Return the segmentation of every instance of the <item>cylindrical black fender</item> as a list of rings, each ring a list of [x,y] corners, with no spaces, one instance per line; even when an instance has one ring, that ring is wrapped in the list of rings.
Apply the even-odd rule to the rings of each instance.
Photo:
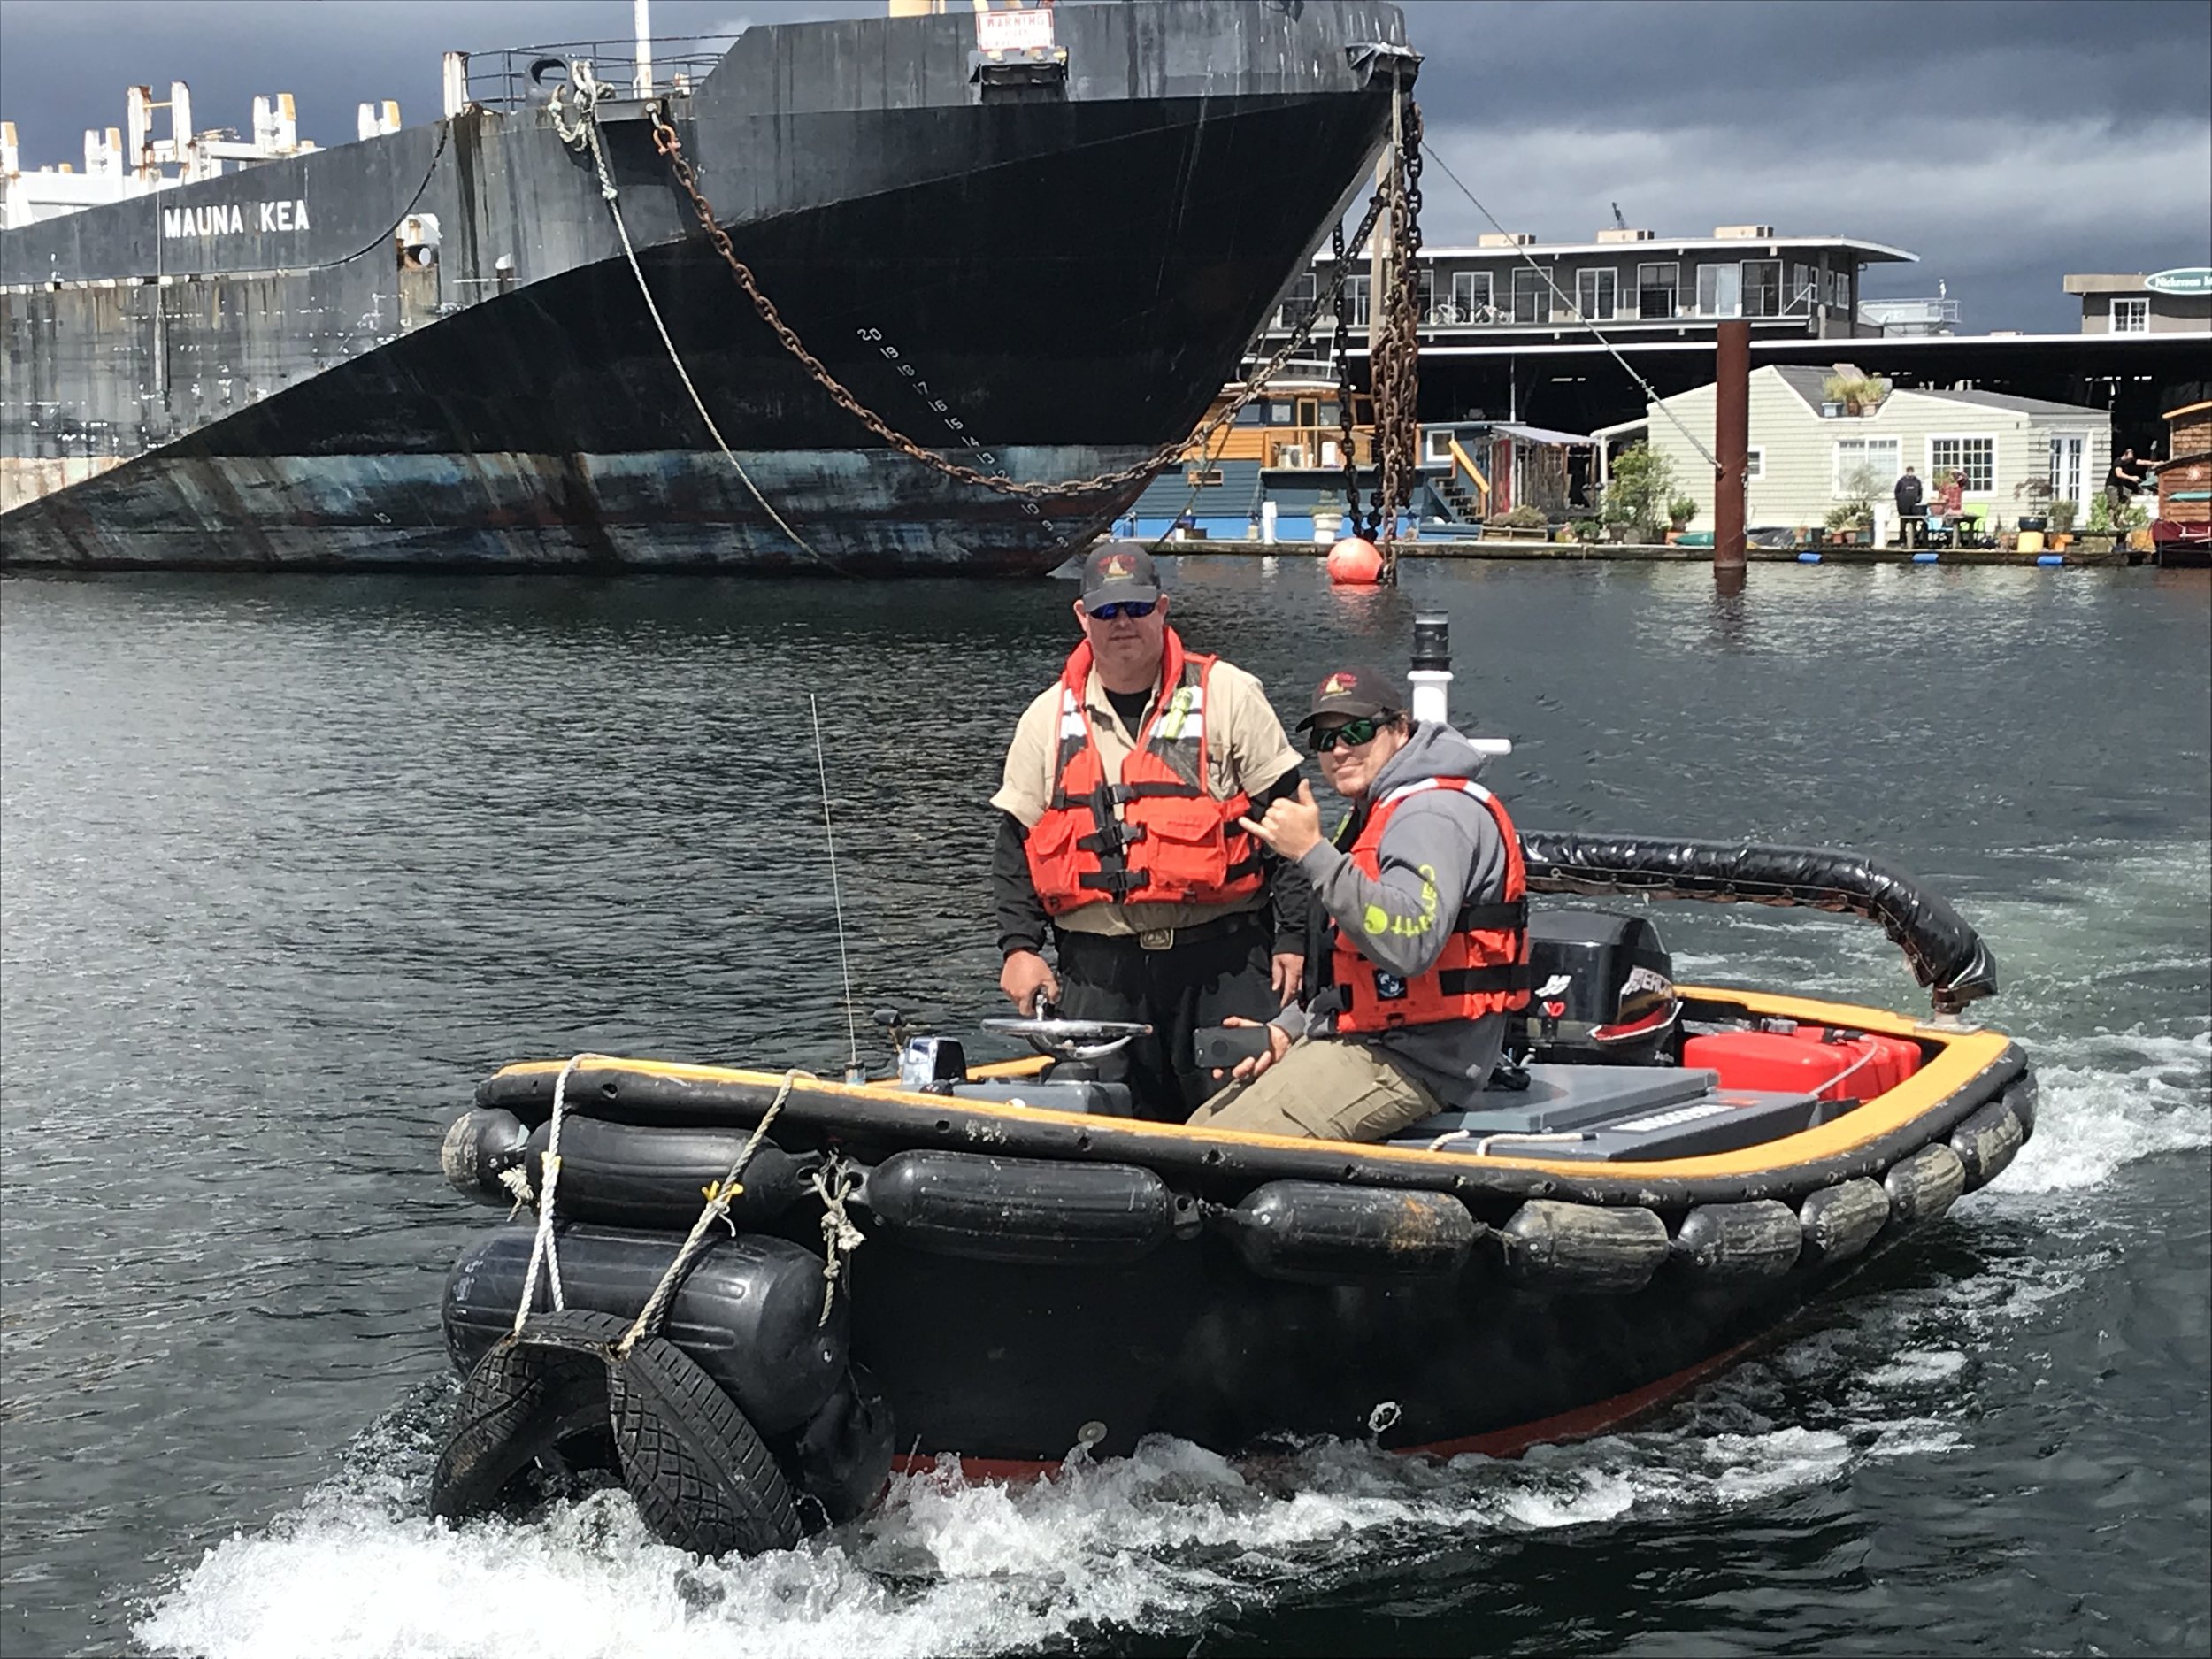
[[[1945,1214],[1964,1190],[1965,1167],[1960,1156],[1947,1145],[1933,1142],[1899,1162],[1889,1170],[1882,1181],[1891,1201],[1893,1218],[1904,1226],[1918,1225]]]
[[[794,1488],[812,1504],[802,1503],[803,1512],[818,1510],[819,1518],[833,1525],[849,1522],[870,1508],[889,1480],[895,1450],[895,1426],[892,1409],[865,1368],[853,1365],[842,1385],[789,1441],[780,1459]]]
[[[1530,1200],[1521,1204],[1501,1231],[1508,1271],[1517,1280],[1552,1287],[1613,1292],[1640,1291],[1669,1256],[1671,1242],[1664,1222],[1654,1211],[1640,1207],[1603,1207],[1550,1200]]]
[[[571,1114],[564,1122],[556,1210],[561,1218],[640,1230],[689,1230],[704,1206],[706,1188],[721,1181],[751,1135],[749,1130],[704,1127],[639,1126]],[[808,1177],[820,1160],[788,1153],[770,1141],[761,1143],[747,1164],[728,1211],[729,1222],[741,1232],[766,1228],[808,1192]],[[541,1124],[530,1135],[526,1163],[534,1193],[543,1191],[543,1157],[549,1141],[549,1127]]]
[[[1234,1207],[1212,1210],[1212,1218],[1228,1233],[1246,1266],[1262,1277],[1294,1282],[1335,1283],[1443,1276],[1459,1271],[1484,1228],[1456,1197],[1445,1194],[1285,1180],[1264,1183]]]
[[[2026,1131],[2014,1110],[2012,1091],[1978,1110],[1953,1131],[1947,1143],[1960,1159],[1964,1170],[1964,1191],[1970,1192],[1980,1189],[2011,1164],[2026,1140]]]
[[[2023,1129],[2024,1139],[2032,1138],[2035,1129],[2039,1094],[2039,1085],[2032,1071],[2024,1071],[2006,1087],[2003,1097],[2010,1105]]]
[[[848,1355],[847,1298],[835,1299],[827,1325],[819,1324],[823,1301],[822,1259],[802,1247],[777,1238],[749,1234],[706,1242],[672,1302],[662,1333],[696,1361],[763,1433],[775,1435],[804,1425],[843,1381]],[[503,1227],[462,1255],[447,1280],[442,1317],[449,1353],[464,1374],[513,1325],[534,1239],[530,1226]],[[560,1271],[568,1307],[634,1318],[676,1255],[680,1238],[575,1225],[557,1232]],[[541,1273],[539,1306],[549,1307],[548,1277]]]
[[[1156,1173],[1139,1166],[1004,1158],[948,1151],[909,1150],[892,1156],[869,1172],[858,1198],[887,1235],[912,1248],[956,1257],[1064,1265],[1110,1265],[1140,1260],[1171,1235],[1176,1217],[1173,1196]]]
[[[1796,1263],[1801,1248],[1802,1229],[1799,1216],[1789,1206],[1774,1200],[1755,1200],[1740,1202],[1694,1206],[1687,1212],[1673,1237],[1671,1254],[1677,1269],[1698,1279],[1712,1282],[1738,1282],[1774,1278],[1786,1274]]]
[[[1808,1265],[1839,1263],[1859,1256],[1878,1236],[1889,1219],[1892,1202],[1884,1186],[1868,1178],[1856,1178],[1810,1194],[1800,1203],[1797,1213],[1801,1229],[1803,1258]]]
[[[472,1107],[460,1115],[448,1129],[441,1147],[441,1166],[450,1186],[465,1196],[487,1204],[511,1204],[517,1195],[504,1185],[502,1178],[522,1164],[530,1139],[530,1132],[511,1111],[495,1107]]]

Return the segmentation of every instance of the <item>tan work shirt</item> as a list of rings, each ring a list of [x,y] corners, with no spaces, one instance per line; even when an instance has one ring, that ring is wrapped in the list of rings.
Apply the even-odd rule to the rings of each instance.
[[[1264,790],[1301,763],[1301,756],[1289,741],[1257,679],[1222,659],[1216,661],[1208,678],[1205,710],[1209,790],[1217,800]],[[992,804],[1033,829],[1049,803],[1057,755],[1061,688],[1057,680],[1025,709],[1006,757],[1001,788],[992,796]],[[1053,925],[1063,931],[1118,936],[1193,926],[1241,910],[1265,910],[1268,902],[1265,890],[1249,900],[1225,904],[1096,902],[1055,917]],[[1084,700],[1106,780],[1119,784],[1124,758],[1136,748],[1136,735],[1118,718],[1094,668],[1087,682]],[[1156,687],[1138,725],[1148,718],[1159,695]]]

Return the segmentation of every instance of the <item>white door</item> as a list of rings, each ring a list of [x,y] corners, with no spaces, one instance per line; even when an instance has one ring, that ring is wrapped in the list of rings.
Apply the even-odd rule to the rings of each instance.
[[[2067,499],[2074,501],[2082,518],[2085,520],[2088,505],[2088,487],[2087,465],[2088,434],[2077,433],[2055,433],[2050,435],[2050,481],[2053,499]]]

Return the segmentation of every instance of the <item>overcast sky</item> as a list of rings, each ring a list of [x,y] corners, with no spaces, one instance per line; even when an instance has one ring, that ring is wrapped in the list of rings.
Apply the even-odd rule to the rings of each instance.
[[[2059,289],[2062,273],[2212,265],[2212,6],[2202,0],[1909,0],[1593,4],[1409,0],[1413,43],[1428,55],[1419,88],[1432,143],[1507,228],[1578,240],[1612,222],[1611,207],[1663,235],[1707,234],[1717,223],[1769,223],[1786,234],[1844,233],[1918,252],[1919,266],[1877,267],[1868,296],[1932,294],[1942,278],[1970,329],[2073,330],[2079,311]],[[396,97],[411,124],[436,115],[442,50],[629,35],[629,0],[0,0],[0,115],[17,125],[27,165],[81,159],[83,128],[122,125],[126,85],[190,83],[196,126],[248,127],[255,93],[296,93],[304,135],[326,143],[350,140],[359,101]],[[882,12],[879,0],[654,0],[656,35],[730,35],[751,23]],[[1489,223],[1434,169],[1425,187],[1425,234],[1432,242],[1470,241]]]

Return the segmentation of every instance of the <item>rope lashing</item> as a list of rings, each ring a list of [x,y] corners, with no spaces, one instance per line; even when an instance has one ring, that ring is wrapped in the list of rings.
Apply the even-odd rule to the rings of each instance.
[[[497,1179],[512,1195],[514,1200],[507,1218],[511,1222],[524,1210],[535,1202],[526,1166],[518,1164],[500,1172]]]
[[[532,1310],[541,1264],[549,1273],[553,1310],[565,1310],[565,1293],[560,1277],[555,1233],[556,1196],[561,1164],[559,1147],[565,1110],[565,1092],[571,1077],[588,1060],[600,1057],[581,1052],[566,1062],[556,1080],[547,1148],[543,1159],[543,1189],[538,1203],[538,1217],[527,1272],[511,1330],[519,1336]],[[526,1174],[521,1190],[527,1192]]]
[[[796,1080],[806,1073],[795,1067],[786,1072],[777,1094],[722,1179],[703,1190],[707,1200],[701,1214],[630,1328],[613,1348],[615,1358],[626,1358],[639,1340],[654,1335],[701,1242],[718,1222],[727,1224],[727,1210],[732,1202],[743,1191],[741,1178],[791,1094]]]
[[[824,1240],[824,1304],[817,1326],[826,1325],[833,1307],[835,1293],[844,1277],[850,1254],[866,1241],[864,1233],[851,1221],[845,1208],[847,1200],[859,1185],[859,1174],[833,1152],[824,1167],[811,1174],[810,1184],[824,1207],[821,1226]]]
[[[646,308],[679,378],[689,396],[701,421],[753,499],[794,545],[830,571],[843,574],[841,566],[807,542],[763,495],[719,431],[679,353],[643,275],[619,205],[618,194],[602,142],[595,109],[609,89],[594,78],[588,63],[580,59],[570,65],[570,83],[555,88],[549,104],[554,128],[566,144],[589,154],[594,164],[600,188]],[[565,117],[565,94],[573,88],[579,111],[572,124]]]

